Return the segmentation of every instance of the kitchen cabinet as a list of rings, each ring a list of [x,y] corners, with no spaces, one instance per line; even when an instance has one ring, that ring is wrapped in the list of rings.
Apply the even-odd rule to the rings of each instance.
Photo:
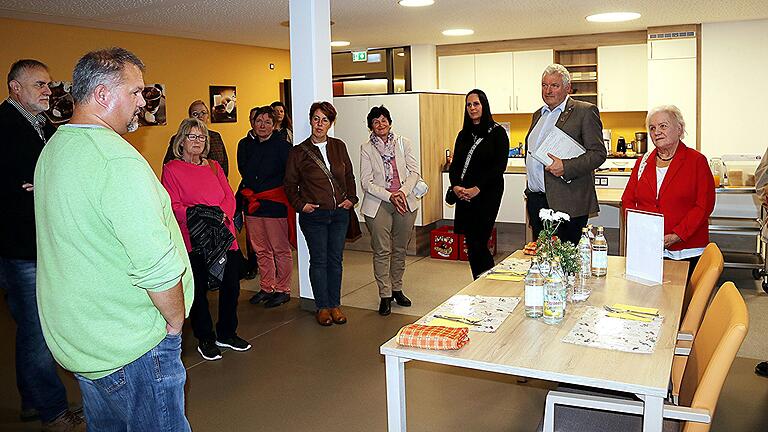
[[[648,61],[646,53],[647,49],[646,44],[634,44],[632,45],[606,46],[597,48],[598,61],[597,65],[598,77],[598,108],[604,112],[641,111],[646,111],[648,106]]]
[[[541,93],[541,80],[544,69],[548,66],[553,63],[554,55],[554,50],[548,50],[522,51],[514,53],[513,73],[514,77],[513,108],[512,112],[517,113],[531,113],[542,107],[543,103]]]
[[[697,126],[697,102],[696,41],[693,37],[684,39],[655,40],[648,43],[647,51],[648,65],[648,110],[660,105],[673,104],[681,110],[686,124],[686,136],[682,139],[689,147],[696,148],[697,142],[696,130]]]
[[[507,223],[519,223],[524,224],[526,221],[526,215],[524,191],[526,187],[527,177],[524,173],[520,174],[506,173],[504,176],[504,192],[496,222]],[[453,220],[455,216],[455,205],[448,205],[443,200],[443,211],[442,218],[448,220]],[[443,189],[441,190],[446,191],[450,183],[448,173],[442,173]]]
[[[481,54],[475,55],[475,86],[485,92],[488,98],[492,113],[503,113],[512,112],[513,86],[513,53],[507,52],[497,53]]]
[[[465,94],[475,87],[475,55],[471,54],[470,55],[444,56],[438,58],[439,80],[439,88],[447,91]]]
[[[443,56],[439,58],[439,86],[442,90],[465,93],[474,88],[479,88],[487,94],[492,113],[530,113],[541,107],[541,73],[553,60],[554,50],[534,50],[529,51],[491,53],[471,55]]]

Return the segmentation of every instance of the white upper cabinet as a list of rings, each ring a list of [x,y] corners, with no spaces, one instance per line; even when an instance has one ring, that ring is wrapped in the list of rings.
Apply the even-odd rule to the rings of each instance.
[[[475,86],[479,89],[484,91],[488,97],[489,102],[492,113],[508,113],[512,112],[513,86],[513,53],[509,52],[480,54],[475,55]]]
[[[553,63],[554,55],[554,50],[536,50],[534,51],[520,51],[514,53],[514,62],[513,66],[514,74],[514,86],[512,106],[514,113],[531,113],[540,108],[543,104],[541,93],[541,80],[544,69],[548,66]]]
[[[609,112],[632,111],[646,111],[648,103],[647,96],[648,73],[647,44],[636,44],[634,45],[608,46],[597,48],[598,64],[598,103],[600,111]]]
[[[447,56],[439,57],[438,61],[439,75],[439,88],[447,91],[466,94],[475,87],[475,55],[471,54],[469,55]]]

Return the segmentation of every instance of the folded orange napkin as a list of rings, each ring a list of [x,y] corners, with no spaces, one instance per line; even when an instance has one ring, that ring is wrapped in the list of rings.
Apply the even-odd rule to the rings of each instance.
[[[401,328],[397,336],[397,343],[400,345],[424,349],[441,350],[458,350],[469,342],[468,328],[452,328],[440,326],[430,326],[415,324],[410,324]]]

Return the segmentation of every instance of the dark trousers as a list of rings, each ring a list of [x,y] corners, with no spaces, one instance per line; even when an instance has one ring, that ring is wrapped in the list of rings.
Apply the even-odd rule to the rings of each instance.
[[[539,216],[540,209],[550,208],[545,193],[526,191],[527,202],[526,207],[528,214],[529,223],[533,232],[534,241],[539,238],[539,234],[543,229],[543,223]],[[556,234],[562,241],[569,241],[574,244],[578,244],[582,233],[582,228],[586,227],[589,216],[587,215],[574,217],[571,214],[570,221],[563,221],[559,226]]]
[[[490,239],[493,227],[493,224],[483,224],[483,226],[479,223],[468,228],[464,234],[467,247],[467,253],[473,278],[477,279],[481,274],[494,267],[494,263],[493,256],[488,247],[488,243]]]
[[[213,324],[208,301],[208,269],[202,256],[191,252],[189,256],[194,278],[195,294],[190,313],[190,319],[194,336],[199,340],[222,340],[235,336],[238,323],[237,314],[237,303],[240,291],[239,274],[241,255],[238,250],[229,250],[227,254],[227,261],[222,282],[219,289],[218,316],[215,334],[213,330]]]
[[[340,306],[340,297],[342,278],[342,264],[344,244],[349,220],[349,210],[339,208],[331,210],[318,209],[311,213],[300,213],[299,224],[306,241],[310,257],[309,274],[313,294],[317,309],[333,308]]]
[[[0,257],[0,287],[5,290],[10,313],[16,323],[15,354],[16,380],[21,400],[22,409],[37,409],[43,422],[51,422],[67,410],[67,397],[65,388],[57,373],[57,366],[43,336],[36,299],[36,260],[7,259]]]

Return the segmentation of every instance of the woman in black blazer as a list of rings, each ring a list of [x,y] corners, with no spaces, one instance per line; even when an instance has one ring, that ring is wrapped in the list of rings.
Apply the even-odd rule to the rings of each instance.
[[[456,139],[454,150],[454,157],[449,170],[450,186],[446,199],[449,203],[456,202],[455,219],[455,232],[464,234],[472,273],[475,279],[494,266],[493,257],[488,248],[488,244],[500,205],[504,187],[504,173],[506,169],[509,147],[509,140],[505,131],[499,124],[493,121],[487,97],[483,91],[474,88],[467,95],[463,127]]]

